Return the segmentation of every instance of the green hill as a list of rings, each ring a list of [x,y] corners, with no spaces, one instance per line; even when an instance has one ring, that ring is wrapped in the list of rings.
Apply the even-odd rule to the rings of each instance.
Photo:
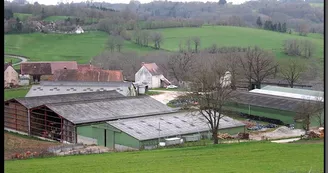
[[[5,53],[10,54],[22,55],[30,58],[29,61],[68,61],[75,60],[79,63],[88,63],[91,58],[99,54],[104,50],[106,46],[106,42],[108,38],[108,34],[101,32],[87,32],[87,33],[76,35],[78,34],[43,34],[41,33],[25,34],[5,35]],[[139,53],[150,51],[153,49],[149,48],[144,48],[130,42],[125,42],[122,51],[136,51]]]
[[[200,28],[181,28],[159,29],[155,31],[161,32],[164,38],[164,42],[161,46],[161,48],[174,51],[178,50],[180,41],[185,42],[190,37],[196,36],[200,37],[201,43],[200,47],[202,49],[210,47],[212,44],[216,43],[218,47],[227,46],[239,46],[241,47],[256,46],[256,45],[264,49],[273,51],[277,58],[281,58],[288,57],[282,51],[284,40],[289,39],[307,39],[313,42],[316,47],[314,58],[323,59],[323,38],[318,36],[320,34],[310,34],[309,36],[305,37],[300,36],[292,34],[274,32],[270,31],[257,29],[240,27],[222,26],[204,26]]]
[[[323,143],[305,144],[296,143],[286,144],[279,144],[267,142],[250,142],[246,143],[224,144],[198,147],[176,148],[149,151],[129,152],[73,156],[36,159],[13,161],[5,161],[5,172],[16,173],[20,173],[23,169],[25,173],[40,172],[46,172],[59,173],[68,171],[72,173],[89,172],[106,172],[114,173],[118,172],[159,173],[180,173],[184,172],[193,173],[218,172],[242,173],[283,173],[292,172],[305,173],[311,170],[311,172],[323,172],[324,162]]]
[[[17,17],[22,21],[25,21],[28,17],[32,16],[32,14],[18,13],[14,13],[14,18],[18,18]]]
[[[64,20],[68,18],[69,17],[73,18],[71,17],[73,16],[50,16],[46,18],[45,17],[44,21],[53,21]]]

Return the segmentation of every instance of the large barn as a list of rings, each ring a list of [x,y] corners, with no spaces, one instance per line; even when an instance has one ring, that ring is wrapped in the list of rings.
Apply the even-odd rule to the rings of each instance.
[[[5,127],[9,129],[27,133],[34,136],[42,137],[63,142],[75,143],[80,142],[85,142],[83,138],[79,138],[79,130],[88,133],[93,133],[91,127],[91,131],[86,130],[85,126],[90,127],[94,123],[109,121],[113,120],[168,113],[177,111],[169,107],[148,96],[130,97],[125,97],[115,91],[109,91],[107,92],[99,92],[75,94],[75,96],[63,95],[36,97],[30,97],[10,100],[5,102]]]

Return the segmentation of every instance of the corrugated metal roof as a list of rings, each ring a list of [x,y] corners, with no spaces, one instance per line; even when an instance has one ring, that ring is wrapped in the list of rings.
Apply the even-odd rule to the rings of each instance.
[[[46,104],[47,107],[54,111],[61,116],[72,122],[76,124],[96,122],[104,121],[108,121],[118,119],[130,118],[134,117],[147,116],[157,114],[161,114],[165,113],[176,112],[177,111],[171,108],[148,96],[139,96],[137,97],[124,97],[112,99],[95,100],[87,101],[82,101],[62,103]]]
[[[16,100],[23,105],[28,108],[31,108],[43,105],[43,104],[56,103],[64,102],[79,101],[87,100],[106,99],[111,98],[126,97],[116,91],[107,91],[103,92],[83,93],[67,94],[59,95],[41,96],[33,97],[17,98],[13,100]]]
[[[114,82],[106,83],[94,83],[74,82],[42,82],[42,84],[40,85],[33,85],[28,92],[25,97],[41,96],[52,95],[64,94],[81,93],[91,92],[104,91],[110,91],[114,90],[125,96],[129,95],[130,91],[129,87],[132,87],[132,83],[124,82],[118,82],[112,83]]]
[[[298,111],[300,105],[304,104],[304,100],[292,98],[263,94],[259,93],[247,92],[240,92],[236,93],[237,97],[233,98],[235,102],[242,104],[257,106],[262,107],[275,109],[288,111],[297,112],[297,109]]]
[[[209,131],[210,129],[208,124],[204,117],[198,112],[178,112],[175,113],[145,117],[136,118],[113,121],[108,121],[107,123],[112,126],[134,137],[139,140],[146,140],[166,137],[170,137],[179,135],[183,135]],[[229,117],[223,117],[220,121],[219,129],[222,129],[243,126],[245,125],[239,121],[233,119]]]
[[[287,93],[303,95],[310,96],[318,97],[322,97],[324,96],[324,92],[320,91],[311,90],[295,88],[280,87],[276,86],[266,86],[260,89],[262,90],[275,91],[279,92],[283,92]]]

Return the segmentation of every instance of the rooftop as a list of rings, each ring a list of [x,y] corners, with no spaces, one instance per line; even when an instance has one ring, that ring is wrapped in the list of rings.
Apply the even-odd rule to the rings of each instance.
[[[159,75],[163,74],[163,73],[159,67],[158,67],[156,63],[143,63],[142,66],[143,66],[153,75]]]
[[[168,114],[137,118],[112,121],[106,122],[110,125],[130,135],[139,140],[146,140],[166,137],[170,137],[179,135],[183,135],[209,131],[209,126],[205,118],[201,116],[198,112],[177,112]],[[219,129],[231,128],[233,127],[244,126],[244,124],[240,122],[229,117],[223,117],[220,121]]]
[[[43,105],[44,104],[55,103],[66,102],[79,101],[90,100],[105,99],[121,97],[126,97],[116,91],[106,91],[104,92],[82,93],[67,94],[59,95],[42,96],[32,97],[28,97],[12,99],[17,101],[23,105],[28,108],[31,108]]]
[[[47,107],[61,116],[74,123],[75,124],[88,123],[93,122],[108,121],[117,119],[121,119],[159,114],[174,112],[177,111],[171,108],[148,96],[140,96],[136,97],[123,97],[111,99],[103,99],[87,101],[81,101],[62,103],[46,104]]]

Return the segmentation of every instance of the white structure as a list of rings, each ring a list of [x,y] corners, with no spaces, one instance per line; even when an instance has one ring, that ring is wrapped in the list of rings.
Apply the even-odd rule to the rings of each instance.
[[[19,85],[21,86],[25,86],[30,84],[30,76],[28,75],[21,75],[20,73],[19,78]]]
[[[84,30],[79,26],[77,26],[75,30],[75,33],[78,34],[84,33]]]
[[[222,87],[227,87],[231,85],[231,73],[228,71],[227,71],[224,76],[225,77],[221,77],[220,82],[222,85]]]
[[[4,66],[4,87],[8,87],[18,85],[19,81],[18,77],[18,73],[16,71],[12,66],[11,63],[6,63]]]
[[[165,87],[171,84],[171,82],[166,79],[163,74],[163,73],[158,66],[154,63],[142,63],[142,67],[139,70],[135,75],[135,82],[139,84],[147,85],[149,89],[150,88],[156,88]],[[146,89],[147,91],[147,88]]]

